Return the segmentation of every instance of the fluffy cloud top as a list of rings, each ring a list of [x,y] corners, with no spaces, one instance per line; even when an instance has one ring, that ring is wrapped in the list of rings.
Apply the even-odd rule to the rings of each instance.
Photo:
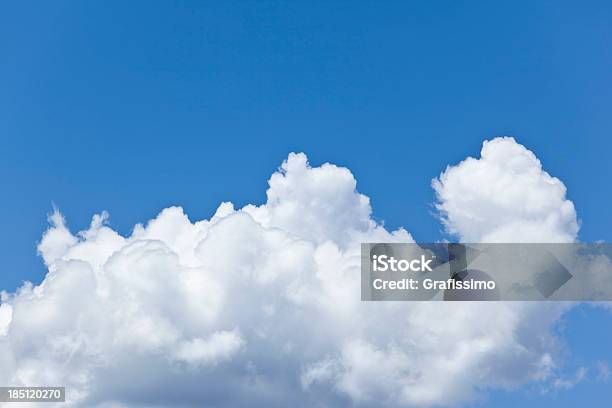
[[[326,406],[351,403],[361,406],[417,406],[454,405],[474,399],[489,387],[512,387],[527,381],[548,381],[555,371],[557,345],[549,329],[566,307],[558,304],[496,303],[483,308],[473,302],[460,304],[375,302],[360,302],[360,242],[414,242],[405,229],[389,232],[372,220],[369,199],[356,191],[356,181],[349,170],[328,164],[312,168],[303,154],[292,154],[270,178],[266,204],[235,209],[231,203],[223,203],[209,220],[191,222],[180,207],[167,208],[145,225],[137,225],[130,237],[121,236],[107,225],[107,214],[96,215],[88,229],[72,235],[59,212],[54,213],[38,248],[50,272],[39,286],[26,284],[15,293],[3,293],[0,315],[0,383],[18,385],[66,385],[69,406]],[[446,171],[434,184],[449,230],[468,240],[507,239],[522,226],[546,240],[565,241],[574,239],[577,228],[574,210],[561,182],[544,172],[535,156],[511,139],[496,139],[483,146],[482,159],[469,159]],[[509,180],[521,180],[512,187]]]
[[[443,216],[443,221],[449,233],[458,235],[463,242],[573,242],[578,231],[578,224],[573,203],[566,198],[566,187],[559,179],[552,177],[542,169],[541,163],[533,153],[509,137],[505,137],[483,142],[480,159],[469,157],[458,165],[450,167],[431,183],[438,197],[437,207]]]

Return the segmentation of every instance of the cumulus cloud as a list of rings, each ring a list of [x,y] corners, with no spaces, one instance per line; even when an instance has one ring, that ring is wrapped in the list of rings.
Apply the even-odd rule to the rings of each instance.
[[[329,164],[311,168],[304,154],[291,154],[270,179],[266,203],[237,209],[230,203],[222,203],[210,219],[192,222],[179,206],[168,208],[144,225],[137,225],[130,236],[123,237],[107,225],[107,213],[95,216],[89,228],[77,234],[70,233],[62,216],[56,210],[38,248],[49,271],[41,285],[26,284],[15,293],[3,293],[0,313],[0,383],[18,385],[66,385],[69,406],[90,407],[130,406],[324,406],[354,404],[358,406],[412,406],[457,405],[478,397],[481,391],[494,387],[513,387],[525,382],[550,380],[556,368],[557,342],[550,329],[567,306],[557,304],[496,303],[483,308],[477,303],[360,302],[360,242],[414,242],[406,230],[388,231],[372,219],[369,199],[356,191],[356,181],[349,170]],[[434,183],[448,230],[470,240],[503,239],[522,225],[537,233],[538,238],[559,241],[573,240],[578,229],[574,211],[561,182],[545,174],[534,155],[510,139],[497,139],[485,144],[481,159],[469,159],[449,169]],[[519,209],[511,208],[518,196],[537,194]],[[513,190],[500,197],[513,177],[521,180]]]
[[[509,136],[484,142],[479,159],[469,157],[457,165],[448,167],[440,176],[431,182],[438,199],[437,208],[449,233],[459,236],[463,242],[573,242],[578,232],[578,224],[573,203],[566,198],[566,187],[561,181],[544,171],[540,162],[534,154]]]

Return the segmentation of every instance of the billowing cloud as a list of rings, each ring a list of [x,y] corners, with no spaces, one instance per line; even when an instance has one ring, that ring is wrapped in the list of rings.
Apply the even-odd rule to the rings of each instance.
[[[438,199],[437,207],[443,217],[443,221],[449,233],[459,236],[463,242],[573,242],[578,231],[578,224],[573,203],[566,198],[566,187],[561,181],[544,171],[540,162],[534,154],[509,136],[484,142],[479,159],[469,157],[457,165],[448,167],[432,184]]]
[[[513,387],[529,381],[551,381],[557,365],[557,342],[550,329],[567,306],[551,303],[494,303],[484,308],[476,303],[446,304],[422,302],[360,302],[360,242],[414,242],[406,230],[388,231],[372,219],[369,199],[356,191],[356,181],[349,170],[329,164],[311,168],[304,154],[291,154],[270,180],[266,204],[235,209],[231,203],[222,203],[211,219],[192,222],[180,207],[167,208],[145,225],[137,225],[130,236],[123,237],[109,227],[106,214],[96,215],[88,229],[72,235],[58,211],[50,217],[51,225],[38,246],[49,272],[40,286],[26,284],[15,293],[3,293],[0,313],[0,383],[18,385],[66,385],[69,406],[90,407],[135,406],[327,406],[352,403],[361,406],[412,406],[455,405],[477,398],[486,388]],[[534,155],[508,138],[485,143],[481,160],[469,159],[449,169],[434,183],[449,230],[468,240],[503,239],[521,224],[536,231],[542,239],[561,241],[573,240],[578,229],[572,204],[565,199],[563,184],[544,173]],[[509,189],[508,180],[514,177],[523,181],[503,198],[494,193],[496,182]],[[535,194],[521,209],[511,208],[517,196]]]

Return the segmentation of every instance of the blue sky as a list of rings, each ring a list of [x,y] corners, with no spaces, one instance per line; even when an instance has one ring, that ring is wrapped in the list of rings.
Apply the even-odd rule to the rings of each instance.
[[[0,13],[0,78],[0,175],[3,228],[0,241],[4,269],[0,275],[0,288],[12,291],[24,280],[40,281],[46,271],[34,248],[46,226],[46,217],[55,202],[74,231],[87,227],[92,214],[108,209],[112,226],[124,234],[168,205],[182,205],[192,219],[208,218],[220,202],[230,200],[239,205],[265,201],[266,180],[290,151],[305,151],[314,165],[329,161],[352,169],[360,191],[372,198],[374,215],[392,229],[403,225],[419,241],[434,241],[444,237],[441,225],[432,214],[433,191],[429,182],[449,165],[478,153],[483,139],[509,134],[537,154],[546,170],[563,181],[582,221],[580,241],[610,240],[612,119],[609,113],[612,94],[611,2],[470,2],[329,2],[325,4],[258,2],[204,4],[199,2],[54,2],[4,3]],[[576,309],[567,316],[567,333],[576,364],[610,358],[610,316],[594,309]],[[565,393],[594,407],[611,397],[608,384],[590,382]],[[524,396],[524,406],[564,406],[561,400],[536,394]],[[502,407],[509,395],[501,393],[490,396]]]

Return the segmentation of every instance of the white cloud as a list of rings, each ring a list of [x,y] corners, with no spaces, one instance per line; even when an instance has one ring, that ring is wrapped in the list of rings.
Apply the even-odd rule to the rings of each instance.
[[[372,220],[369,199],[356,191],[356,182],[349,170],[328,164],[311,168],[304,154],[291,154],[270,180],[267,203],[236,210],[231,203],[223,203],[210,220],[191,222],[180,207],[167,208],[145,225],[137,225],[130,237],[122,237],[107,225],[105,214],[95,217],[89,229],[73,236],[68,229],[57,211],[38,248],[50,272],[39,286],[25,285],[17,293],[4,295],[0,315],[0,383],[19,385],[66,385],[70,405],[79,406],[258,406],[323,406],[343,404],[402,406],[456,405],[476,398],[480,392],[492,387],[512,387],[525,382],[547,380],[555,369],[556,340],[549,329],[568,306],[556,304],[496,303],[483,308],[477,303],[452,304],[393,302],[360,302],[360,241],[414,242],[405,230],[390,232]],[[561,241],[574,240],[577,227],[572,204],[564,198],[563,184],[543,173],[534,155],[510,139],[496,139],[483,147],[483,165],[473,158],[447,170],[435,185],[450,231],[473,240],[502,239],[519,224],[539,231],[538,237]],[[510,177],[520,177],[523,193],[537,196],[521,210],[509,209],[521,194],[516,188],[503,199],[493,192],[496,181],[505,186]],[[463,176],[473,182],[481,172],[493,172],[486,183],[463,187]],[[551,221],[544,214],[548,211],[556,215]]]
[[[9,303],[0,304],[0,336],[3,336],[7,334],[9,325],[10,325],[12,318],[12,308]]]
[[[197,338],[179,344],[174,354],[177,360],[195,364],[208,365],[216,365],[217,363],[231,359],[244,346],[244,341],[237,330],[232,331],[221,331],[213,334],[207,339]]]
[[[437,208],[441,213],[448,232],[459,236],[463,242],[573,242],[578,232],[578,224],[573,203],[566,198],[566,187],[559,179],[552,177],[542,169],[541,163],[533,153],[508,136],[483,142],[480,159],[469,157],[457,165],[449,167],[436,179],[431,182],[438,199]]]
[[[72,235],[65,225],[65,219],[55,207],[53,213],[48,218],[50,227],[38,247],[39,251],[42,255],[44,260],[47,265],[51,264],[55,260],[62,256],[67,250],[69,248],[77,243],[77,238]]]

